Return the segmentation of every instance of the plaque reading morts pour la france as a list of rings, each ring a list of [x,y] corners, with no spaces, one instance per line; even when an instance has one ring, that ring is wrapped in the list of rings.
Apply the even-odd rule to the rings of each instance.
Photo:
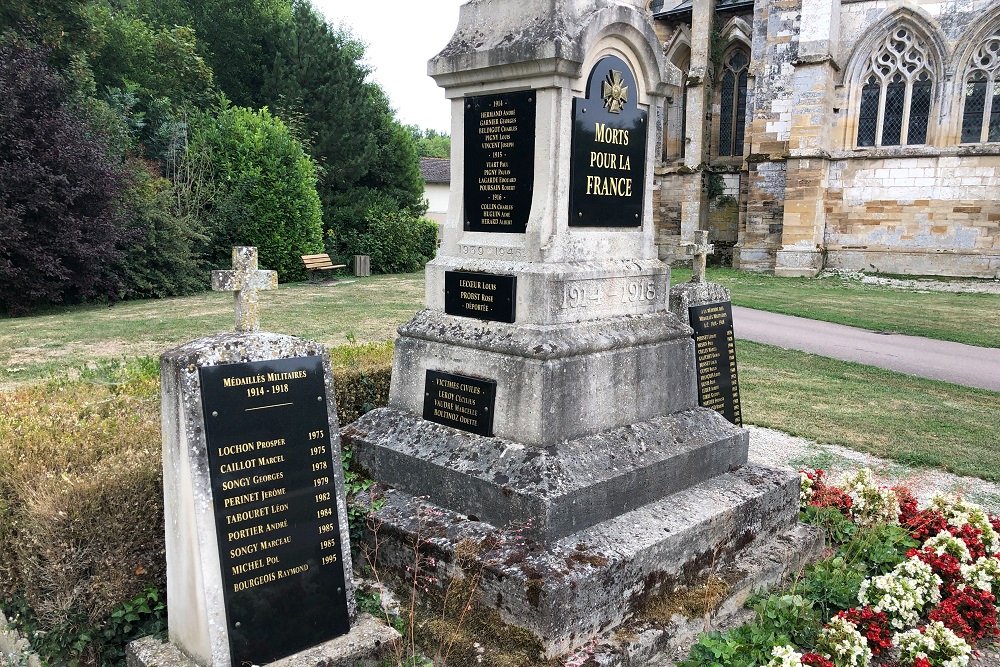
[[[318,356],[200,367],[206,438],[232,665],[266,664],[345,634],[350,630],[333,467],[341,464],[333,458],[322,362]]]
[[[464,173],[463,177],[464,209],[465,231],[508,233],[525,233],[530,213],[534,179],[536,104],[535,91],[528,91],[472,97],[465,99]]]
[[[635,78],[627,63],[615,56],[604,56],[593,68],[588,79],[586,98],[574,98],[573,105],[569,215],[569,225],[587,227],[641,227],[646,177],[647,112],[637,107],[638,89]]]
[[[432,370],[426,370],[425,393],[423,408],[423,419],[484,436],[493,436],[493,419],[497,382],[492,380]]]
[[[730,302],[720,302],[689,307],[690,322],[694,332],[699,401],[699,405],[716,410],[734,424],[742,425],[732,312]]]

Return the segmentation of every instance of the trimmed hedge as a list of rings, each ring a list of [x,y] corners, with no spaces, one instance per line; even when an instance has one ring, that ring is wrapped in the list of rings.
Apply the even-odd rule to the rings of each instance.
[[[22,614],[32,629],[45,631],[34,640],[35,649],[54,664],[115,665],[125,642],[134,637],[141,622],[160,618],[141,614],[136,626],[120,626],[121,610],[144,606],[152,592],[165,590],[165,574],[158,366],[153,358],[108,366],[74,381],[55,381],[0,394],[0,608]],[[340,421],[342,425],[387,402],[391,369],[392,343],[371,343],[331,349]]]

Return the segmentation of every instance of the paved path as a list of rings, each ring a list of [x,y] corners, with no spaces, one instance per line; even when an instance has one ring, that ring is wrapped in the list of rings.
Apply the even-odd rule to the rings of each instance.
[[[804,351],[828,357],[861,363],[917,376],[1000,392],[1000,349],[978,347],[957,343],[897,334],[884,334],[847,326],[734,306],[733,311],[735,337],[786,348]]]

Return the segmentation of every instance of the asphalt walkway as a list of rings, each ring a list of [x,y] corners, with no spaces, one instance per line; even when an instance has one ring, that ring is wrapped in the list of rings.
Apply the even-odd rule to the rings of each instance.
[[[808,352],[823,356],[870,365],[917,376],[1000,392],[1000,349],[976,347],[964,344],[898,334],[882,333],[831,323],[733,306],[734,331],[737,338]]]

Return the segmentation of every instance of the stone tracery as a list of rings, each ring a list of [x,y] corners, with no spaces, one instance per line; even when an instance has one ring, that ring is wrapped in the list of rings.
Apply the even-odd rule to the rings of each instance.
[[[870,55],[864,75],[858,119],[857,145],[861,147],[910,145],[927,143],[928,124],[932,103],[933,77],[928,48],[908,26],[900,25],[893,29]]]
[[[961,143],[1000,142],[1000,28],[998,28],[979,44],[971,60],[965,77],[964,98],[964,107],[961,132]]]

